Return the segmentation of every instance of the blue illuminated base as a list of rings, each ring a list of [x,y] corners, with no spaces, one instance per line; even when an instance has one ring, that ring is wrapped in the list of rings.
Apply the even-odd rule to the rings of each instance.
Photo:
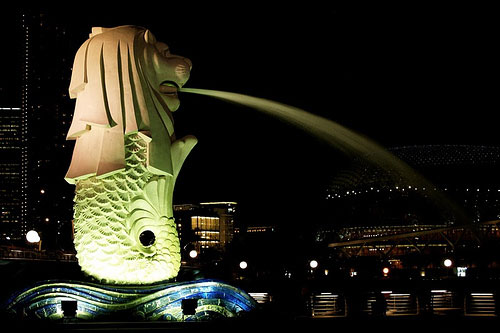
[[[63,311],[62,303],[76,305],[76,319],[94,320],[118,318],[130,320],[161,320],[184,321],[211,320],[215,318],[234,317],[250,311],[256,307],[256,302],[242,290],[216,280],[199,280],[194,281],[145,286],[111,286],[71,281],[45,281],[15,295],[9,300],[6,308],[8,312],[17,317],[32,319],[59,319],[69,315]],[[191,311],[187,310],[189,302],[191,306]],[[192,301],[183,301],[187,299],[192,299]]]

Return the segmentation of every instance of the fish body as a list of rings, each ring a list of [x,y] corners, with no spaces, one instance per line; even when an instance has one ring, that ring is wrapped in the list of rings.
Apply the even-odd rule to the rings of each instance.
[[[180,265],[180,244],[169,200],[174,180],[172,176],[159,176],[153,174],[146,169],[147,155],[147,141],[137,133],[125,136],[125,169],[113,173],[104,177],[93,176],[76,182],[76,192],[74,203],[75,246],[79,263],[85,272],[107,283],[123,284],[132,281],[139,283],[148,283],[171,279],[177,275]],[[151,234],[155,238],[147,242],[141,241],[141,235]]]

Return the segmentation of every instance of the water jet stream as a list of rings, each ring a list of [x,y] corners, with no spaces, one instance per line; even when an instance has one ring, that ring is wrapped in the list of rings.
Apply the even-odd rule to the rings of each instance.
[[[373,141],[333,121],[292,106],[269,100],[236,93],[213,90],[190,88],[181,88],[178,92],[191,93],[209,96],[247,106],[283,120],[312,134],[345,153],[354,155],[387,171],[392,177],[396,184],[403,182],[409,185],[417,186],[421,188],[436,188],[431,183],[404,162]],[[439,207],[452,214],[458,223],[469,223],[464,211],[438,190],[427,193]]]

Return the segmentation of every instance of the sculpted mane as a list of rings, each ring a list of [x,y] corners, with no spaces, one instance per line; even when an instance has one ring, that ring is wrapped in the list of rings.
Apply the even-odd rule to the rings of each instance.
[[[125,26],[110,29],[93,28],[90,38],[81,46],[76,55],[69,89],[70,97],[77,99],[72,123],[67,136],[67,140],[76,140],[74,151],[70,167],[65,178],[70,183],[92,176],[102,176],[125,169],[124,135],[139,132],[148,143],[147,154],[147,167],[150,172],[161,175],[174,175],[172,156],[169,152],[171,144],[175,140],[172,115],[160,93],[156,88],[159,84],[154,54],[157,50],[155,46],[156,42],[153,35],[144,28],[132,26]]]

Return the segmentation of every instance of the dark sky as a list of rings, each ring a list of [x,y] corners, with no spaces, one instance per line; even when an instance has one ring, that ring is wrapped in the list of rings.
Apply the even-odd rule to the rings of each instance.
[[[187,87],[223,90],[267,98],[298,107],[333,120],[373,139],[386,147],[419,144],[500,144],[496,114],[498,110],[498,53],[494,52],[498,40],[492,9],[451,6],[433,7],[381,7],[365,8],[308,7],[303,4],[269,7],[246,6],[237,2],[230,7],[188,7],[164,5],[131,6],[130,10],[102,9],[96,7],[53,11],[59,20],[68,26],[75,39],[75,50],[87,38],[92,26],[140,25],[148,28],[175,53],[190,58],[194,65]],[[324,187],[344,158],[334,149],[291,126],[247,108],[202,96],[181,95],[181,109],[175,115],[177,136],[192,134],[198,137],[199,143],[187,160],[176,185],[175,202],[222,200],[239,201],[245,221],[252,224],[277,223],[281,220],[305,221],[323,194]]]

